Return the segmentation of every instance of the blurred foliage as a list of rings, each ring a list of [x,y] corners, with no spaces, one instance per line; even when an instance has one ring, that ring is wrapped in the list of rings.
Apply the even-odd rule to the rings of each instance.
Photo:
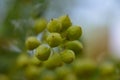
[[[10,1],[14,3],[12,3],[8,6],[8,10],[5,18],[3,22],[1,27],[0,28],[0,73],[2,73],[9,72],[7,71],[11,69],[9,69],[11,65],[13,65],[15,61],[14,61],[18,55],[19,52],[16,50],[22,51],[24,48],[24,43],[25,39],[28,34],[31,34],[32,24],[31,24],[34,19],[42,16],[47,7],[47,0],[12,0]]]

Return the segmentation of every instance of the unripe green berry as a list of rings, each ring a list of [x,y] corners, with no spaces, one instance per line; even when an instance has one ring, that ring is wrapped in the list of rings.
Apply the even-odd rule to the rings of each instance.
[[[34,24],[34,30],[36,34],[38,34],[42,32],[44,29],[45,31],[45,29],[47,26],[47,21],[45,19],[41,18],[42,19],[37,19]]]
[[[73,61],[75,58],[75,53],[71,50],[64,50],[64,51],[60,53],[61,57],[63,61],[63,62],[68,63],[74,62]]]
[[[62,28],[62,24],[56,19],[50,19],[52,20],[48,23],[47,28],[47,30],[50,32],[60,32]]]
[[[68,28],[66,32],[66,38],[69,40],[76,40],[80,38],[82,34],[82,30],[80,26],[72,26]]]
[[[89,76],[93,75],[96,70],[97,66],[96,64],[93,60],[89,59],[79,59],[75,61],[73,65],[73,68],[76,74],[82,76]]]
[[[63,15],[65,16],[61,16],[57,19],[62,23],[62,30],[60,31],[64,31],[72,25],[71,21],[68,15]]]
[[[105,76],[110,76],[114,74],[115,74],[116,69],[115,71],[115,65],[111,63],[104,63],[100,65],[99,69],[100,75]]]
[[[26,46],[28,50],[32,50],[36,48],[40,45],[40,41],[35,37],[31,36],[33,37],[28,37],[25,43]]]
[[[47,43],[52,47],[56,47],[61,44],[63,40],[60,34],[58,33],[50,33],[47,37]]]
[[[54,68],[59,67],[63,65],[63,63],[59,54],[58,53],[54,53],[48,60],[44,62],[44,66],[48,69],[56,69]]]
[[[83,48],[83,46],[80,41],[74,40],[76,41],[69,41],[64,44],[64,48],[72,50],[76,53],[74,54],[79,54]]]
[[[17,63],[16,61],[17,65],[17,67],[20,68],[24,68],[28,66],[29,62],[29,57],[25,54],[20,54],[17,59]]]
[[[72,72],[71,70],[72,69],[67,66],[62,66],[58,68],[56,68],[55,72],[57,75],[59,79],[59,80],[63,80],[64,77],[68,75],[68,74]]]
[[[38,67],[30,65],[25,69],[25,76],[29,79],[34,79],[39,76],[39,72],[40,72]]]
[[[39,60],[44,61],[48,59],[50,55],[51,51],[49,47],[45,45],[40,45],[37,49],[36,48],[35,55]]]
[[[37,66],[41,66],[42,65],[42,61],[41,61],[35,56],[33,56],[30,60],[31,65]]]

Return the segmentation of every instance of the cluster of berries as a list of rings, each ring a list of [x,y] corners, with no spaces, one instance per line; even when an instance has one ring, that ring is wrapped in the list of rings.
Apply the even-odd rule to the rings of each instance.
[[[80,54],[82,49],[83,49],[83,45],[82,44],[79,40],[82,34],[82,30],[80,26],[74,25],[72,25],[72,23],[68,15],[64,15],[56,19],[52,19],[48,22],[44,19],[37,19],[34,24],[34,31],[37,35],[41,34],[41,35],[44,39],[42,41],[40,40],[35,36],[30,36],[27,38],[25,43],[27,50],[34,50],[34,56],[38,58],[39,60],[44,62],[44,65],[48,68],[54,68],[60,66],[64,63],[70,64],[69,63],[73,62],[74,59],[76,54]]]

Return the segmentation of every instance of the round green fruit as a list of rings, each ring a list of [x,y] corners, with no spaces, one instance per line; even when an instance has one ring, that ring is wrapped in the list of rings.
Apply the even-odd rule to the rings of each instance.
[[[47,28],[47,30],[50,32],[60,32],[62,27],[62,24],[56,19],[50,19],[52,20],[48,23]]]
[[[41,66],[42,65],[42,61],[41,61],[35,56],[33,56],[30,60],[30,64],[36,66]]]
[[[63,40],[60,34],[58,33],[50,33],[47,37],[47,42],[51,47],[55,47],[59,46],[62,42]]]
[[[97,66],[95,62],[93,60],[89,59],[79,59],[75,61],[73,65],[73,68],[76,74],[82,76],[90,76],[94,74],[96,70]]]
[[[76,40],[80,38],[82,34],[82,30],[80,26],[72,26],[68,28],[66,32],[66,38],[69,40]]]
[[[73,50],[75,53],[75,54],[79,54],[83,48],[83,46],[81,42],[76,40],[74,41],[69,41],[64,44],[64,48],[67,49]]]
[[[20,54],[17,59],[17,62],[16,63],[18,68],[23,68],[27,67],[29,63],[29,59],[28,55],[24,54]]]
[[[68,74],[72,72],[70,67],[63,65],[65,66],[62,66],[58,68],[55,69],[55,73],[57,74],[59,80],[64,80],[62,79],[68,75]]]
[[[36,48],[40,45],[40,41],[35,37],[31,36],[33,37],[28,37],[26,40],[25,44],[28,50],[32,50]]]
[[[73,61],[75,58],[75,53],[71,50],[65,50],[60,53],[61,58],[63,61],[64,62],[69,64],[69,63],[73,62]]]
[[[33,79],[39,76],[40,72],[38,67],[30,65],[25,69],[25,73],[24,71],[26,77],[30,79]]]
[[[44,29],[45,31],[45,29],[47,26],[47,20],[46,20],[42,18],[41,19],[37,19],[34,24],[34,30],[36,34],[38,34],[42,32]]]
[[[58,19],[62,24],[62,30],[60,31],[64,31],[69,28],[72,24],[70,19],[68,15],[62,15],[64,16],[60,16]]]
[[[44,62],[44,66],[48,69],[54,69],[63,65],[63,63],[59,54],[57,53],[55,53],[51,56],[50,57],[47,61]]]
[[[104,63],[100,65],[99,69],[100,75],[105,76],[109,76],[115,74],[116,68],[115,70],[115,65],[111,63]]]
[[[40,45],[37,49],[36,48],[35,55],[39,60],[44,61],[48,59],[50,55],[51,51],[49,47],[46,45]]]

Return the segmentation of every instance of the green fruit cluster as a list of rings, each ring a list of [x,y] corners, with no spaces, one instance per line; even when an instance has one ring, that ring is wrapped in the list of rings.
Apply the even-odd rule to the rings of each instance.
[[[68,15],[65,15],[58,18],[52,19],[48,22],[48,21],[44,19],[40,19],[36,20],[35,21],[34,25],[33,30],[35,33],[34,37],[33,35],[26,38],[25,44],[26,46],[26,53],[30,52],[28,51],[32,52],[32,55],[24,54],[20,54],[17,59],[17,68],[18,70],[22,70],[24,75],[26,79],[31,80],[105,80],[119,80],[115,78],[117,77],[112,77],[117,74],[116,69],[117,69],[115,65],[112,63],[96,63],[98,62],[90,58],[86,58],[86,57],[83,53],[82,55],[83,46],[81,41],[80,43],[80,39],[82,34],[82,30],[80,26],[72,25],[72,23]],[[40,38],[39,36],[40,34]]]
[[[55,19],[51,19],[49,22],[45,19],[36,19],[33,28],[33,35],[27,37],[25,41],[25,50],[23,50],[23,53],[17,55],[19,56],[15,59],[16,64],[15,65],[11,65],[9,72],[6,74],[0,74],[0,80],[119,80],[120,70],[120,66],[118,67],[109,59],[105,62],[97,61],[87,56],[87,58],[85,53],[83,54],[81,54],[83,49],[83,46],[79,39],[80,39],[82,34],[82,30],[80,26],[72,25],[72,23],[68,15],[65,15]],[[1,64],[0,66],[1,68]]]
[[[25,43],[27,51],[28,50],[32,50],[35,57],[39,60],[45,64],[42,64],[48,68],[54,68],[58,67],[64,63],[69,64],[73,62],[75,60],[76,54],[80,54],[82,49],[83,49],[83,46],[79,40],[82,34],[82,30],[80,26],[72,25],[72,23],[68,15],[63,15],[65,16],[61,16],[58,18],[51,19],[49,22],[45,19],[39,19],[35,20],[34,27],[33,25],[33,30],[37,35],[35,36],[30,36],[26,39]],[[40,35],[41,35],[42,39],[39,39],[38,35]]]

